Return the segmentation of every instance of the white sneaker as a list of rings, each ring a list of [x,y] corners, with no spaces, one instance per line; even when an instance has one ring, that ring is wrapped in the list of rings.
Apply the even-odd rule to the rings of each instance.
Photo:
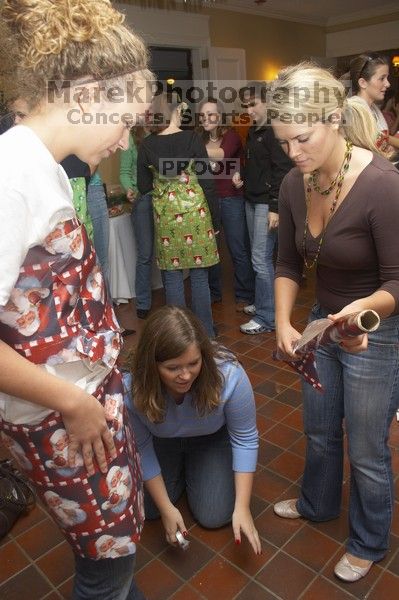
[[[248,315],[252,316],[256,315],[256,308],[254,304],[250,304],[252,305],[248,305],[243,308],[243,312]]]
[[[254,335],[266,332],[270,332],[271,330],[251,319],[249,322],[244,324],[240,325],[240,331],[247,334]]]

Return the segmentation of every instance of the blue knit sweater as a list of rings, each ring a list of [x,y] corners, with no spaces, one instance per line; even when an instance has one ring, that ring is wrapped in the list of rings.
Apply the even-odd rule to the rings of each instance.
[[[133,425],[139,452],[141,456],[144,482],[160,474],[161,470],[152,443],[153,436],[164,438],[200,436],[214,433],[226,424],[231,441],[233,457],[232,469],[237,472],[254,472],[256,468],[258,448],[258,434],[256,424],[256,411],[252,387],[244,370],[238,362],[229,361],[219,364],[219,368],[224,378],[224,383],[221,394],[221,400],[219,406],[209,414],[200,417],[192,403],[191,393],[186,394],[182,403],[178,405],[169,395],[165,395],[166,405],[166,414],[163,423],[152,423],[133,406],[130,395],[126,395],[126,400]]]

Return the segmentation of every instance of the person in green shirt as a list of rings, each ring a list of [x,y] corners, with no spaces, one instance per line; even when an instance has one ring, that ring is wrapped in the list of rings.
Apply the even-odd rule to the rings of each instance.
[[[73,204],[79,220],[83,224],[84,224],[88,235],[91,241],[93,241],[93,224],[88,210],[87,201],[86,177],[74,177],[69,179],[73,192]]]
[[[137,188],[137,141],[141,139],[146,135],[145,128],[135,127],[129,138],[129,148],[120,152],[120,182],[126,193],[127,198],[132,204],[132,224],[135,235],[136,251],[135,281],[136,303],[137,318],[145,319],[151,308],[152,296],[151,289],[152,267],[154,243],[154,228],[152,202],[152,194],[140,195]]]

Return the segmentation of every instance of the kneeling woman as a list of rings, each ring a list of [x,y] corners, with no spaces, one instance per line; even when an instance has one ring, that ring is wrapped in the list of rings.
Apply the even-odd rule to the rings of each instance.
[[[175,503],[185,490],[192,513],[201,525],[208,528],[217,528],[231,521],[236,542],[241,543],[241,531],[246,535],[255,553],[261,553],[259,537],[249,508],[253,477],[257,460],[258,436],[255,417],[256,413],[252,388],[245,372],[233,355],[210,340],[202,324],[189,310],[173,306],[164,306],[152,315],[146,323],[132,362],[132,402],[129,407],[142,460],[143,474],[146,488],[145,507],[146,519],[162,517],[168,543],[175,543],[177,530],[187,535],[183,518]]]

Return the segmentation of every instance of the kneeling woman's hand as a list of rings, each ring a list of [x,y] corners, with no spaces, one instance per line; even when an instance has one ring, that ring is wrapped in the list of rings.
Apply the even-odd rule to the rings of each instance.
[[[167,542],[173,545],[177,544],[176,532],[179,531],[186,537],[187,535],[187,531],[181,514],[179,510],[171,503],[170,506],[161,512],[161,516],[166,535]]]
[[[241,531],[245,534],[256,555],[261,554],[261,545],[258,533],[255,527],[253,519],[249,508],[244,507],[240,508],[236,507],[232,516],[232,525],[236,544],[241,544]]]

